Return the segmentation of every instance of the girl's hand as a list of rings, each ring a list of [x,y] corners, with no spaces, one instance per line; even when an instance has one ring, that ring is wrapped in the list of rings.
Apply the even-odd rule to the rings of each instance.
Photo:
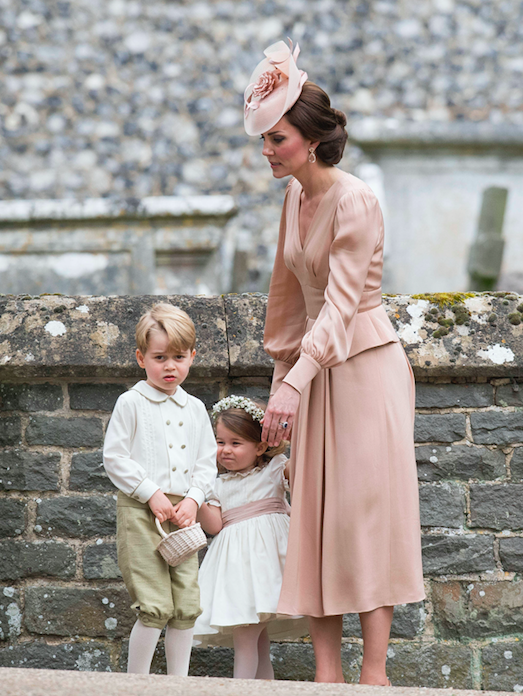
[[[262,421],[263,427],[261,438],[262,442],[268,442],[270,448],[279,445],[282,440],[289,440],[295,416],[300,400],[300,396],[299,392],[289,385],[284,382],[270,399]],[[288,428],[283,428],[281,423],[288,423]]]
[[[196,517],[198,510],[198,505],[194,499],[187,497],[174,506],[174,513],[172,517],[173,521],[181,528],[193,525],[196,521]]]
[[[159,489],[158,489],[147,502],[151,510],[161,523],[172,518],[174,510],[173,505],[165,494]]]

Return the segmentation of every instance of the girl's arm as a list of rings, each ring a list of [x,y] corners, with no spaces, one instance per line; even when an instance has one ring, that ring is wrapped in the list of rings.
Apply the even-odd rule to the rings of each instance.
[[[221,530],[223,525],[222,520],[221,507],[204,502],[201,506],[198,512],[197,518],[205,532],[211,535],[217,535]]]

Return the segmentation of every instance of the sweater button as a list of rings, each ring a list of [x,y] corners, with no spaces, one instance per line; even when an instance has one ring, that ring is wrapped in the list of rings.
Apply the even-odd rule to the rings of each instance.
[[[171,443],[169,443],[169,448],[172,448],[173,446],[173,444]]]
[[[184,445],[183,443],[181,446],[181,449],[185,449],[186,447],[185,443]]]
[[[166,425],[170,425],[171,421],[169,420],[167,420],[166,423]]]
[[[173,472],[176,471],[177,467],[175,466],[171,468],[173,469],[172,470]]]
[[[188,469],[186,469],[185,471],[184,469],[184,474],[187,474],[188,473]]]
[[[180,421],[179,424],[179,426],[183,426],[183,421]]]

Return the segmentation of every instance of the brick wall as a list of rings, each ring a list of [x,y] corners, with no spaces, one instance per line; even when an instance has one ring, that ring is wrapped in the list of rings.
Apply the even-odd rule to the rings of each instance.
[[[117,396],[142,376],[133,363],[132,333],[139,313],[158,298],[2,297],[0,307],[0,665],[113,671],[125,669],[127,640],[134,618],[117,568],[115,546],[115,490],[101,467],[103,435]],[[523,690],[523,583],[518,576],[523,570],[523,326],[516,321],[522,298],[513,295],[479,296],[385,297],[385,305],[405,345],[417,378],[416,440],[427,598],[424,603],[396,607],[389,653],[389,675],[394,685]],[[199,328],[198,357],[186,388],[209,405],[228,392],[267,397],[271,366],[260,345],[266,297],[243,295],[218,298],[169,297],[192,314]],[[312,679],[314,666],[311,642],[273,644],[276,677],[291,679]],[[230,650],[194,650],[191,673],[224,677],[233,674]],[[357,615],[345,616],[343,658],[347,680],[356,680],[362,653]],[[164,670],[161,645],[153,668]],[[444,318],[448,335],[434,335]]]

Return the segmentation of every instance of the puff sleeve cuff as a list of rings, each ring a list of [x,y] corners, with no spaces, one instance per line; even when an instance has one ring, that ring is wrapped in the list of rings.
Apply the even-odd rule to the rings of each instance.
[[[318,362],[308,354],[302,353],[302,354],[296,364],[292,367],[283,380],[283,382],[288,384],[295,389],[301,394],[305,388],[319,372],[322,368]]]

